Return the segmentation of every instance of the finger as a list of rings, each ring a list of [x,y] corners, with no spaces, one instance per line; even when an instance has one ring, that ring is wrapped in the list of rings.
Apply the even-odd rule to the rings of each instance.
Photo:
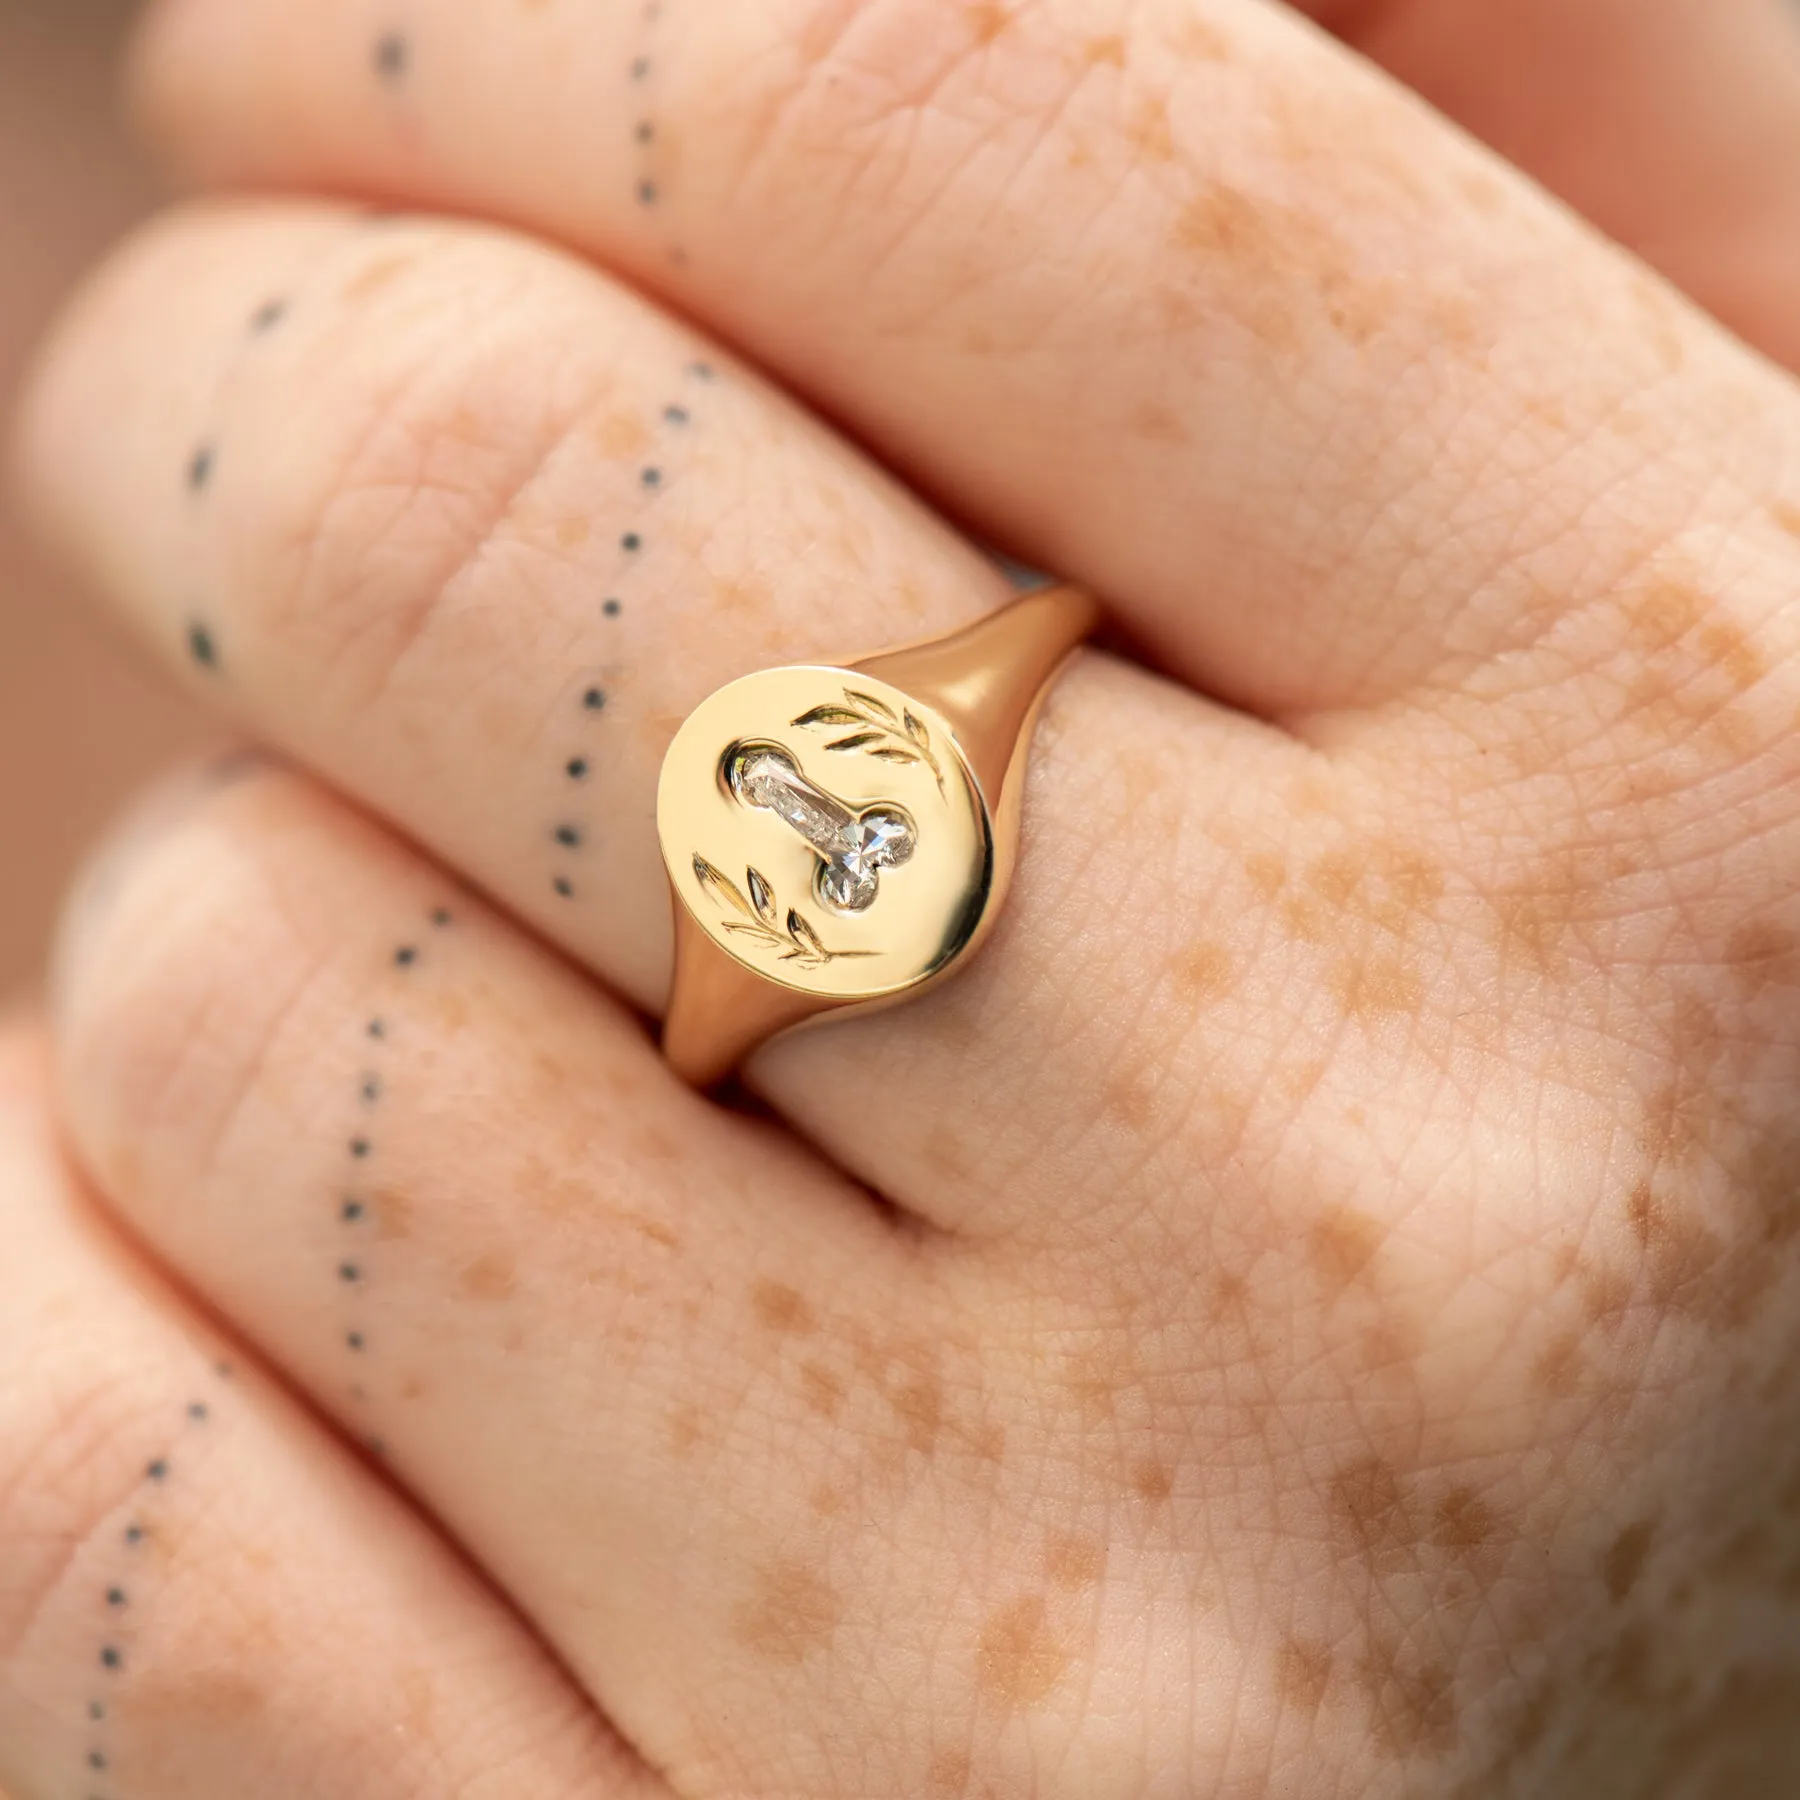
[[[652,807],[661,755],[680,718],[716,685],[760,665],[851,656],[974,616],[1004,591],[996,572],[880,478],[736,369],[695,362],[703,347],[588,273],[510,240],[461,228],[365,226],[334,215],[281,209],[176,220],[144,241],[74,322],[34,409],[37,480],[69,543],[162,650],[246,722],[379,808],[649,1009],[662,1006],[669,970],[669,902]],[[1042,737],[1063,749],[1027,801],[1024,871],[979,1004],[991,1028],[975,1064],[963,1013],[901,1008],[848,1064],[828,1033],[767,1092],[891,1199],[963,1230],[994,1222],[1008,1198],[972,1169],[899,1180],[899,1163],[986,1117],[1043,1142],[1065,1134],[1074,1069],[1047,1080],[1045,1063],[1061,1037],[1059,945],[1084,941],[1126,995],[1166,988],[1164,962],[1190,929],[1169,911],[1170,893],[1211,893],[1238,859],[1220,834],[1163,830],[1154,843],[1182,845],[1181,871],[1143,852],[1142,821],[1120,817],[1117,795],[1152,813],[1174,794],[1206,793],[1244,819],[1251,842],[1279,842],[1289,810],[1268,800],[1274,783],[1309,776],[1313,759],[1277,732],[1210,707],[1134,669],[1093,659],[1057,684]],[[271,269],[287,272],[291,308],[274,332],[245,341],[242,327],[271,293]],[[872,1081],[888,1095],[890,1132],[855,1132]],[[1124,1000],[1083,1020],[1105,1036],[1137,1027]],[[158,320],[152,357],[141,320]]]
[[[1379,702],[1425,681],[1445,684],[1630,583],[1646,552],[1691,530],[1696,481],[1658,449],[1728,419],[1740,430],[1741,460],[1708,499],[1775,546],[1766,504],[1780,495],[1798,427],[1785,400],[1745,418],[1741,356],[1703,321],[1482,151],[1282,9],[1226,0],[1032,4],[905,0],[824,9],[813,0],[749,7],[714,0],[539,9],[438,0],[410,7],[404,36],[367,0],[334,0],[299,12],[270,0],[178,0],[160,13],[145,56],[150,108],[194,168],[212,180],[302,183],[495,214],[578,244],[695,315],[851,423],[887,457],[1025,557],[1096,585],[1175,671],[1244,706],[1278,714]]]
[[[1426,0],[1308,0],[1304,8],[1651,263],[1753,343],[1791,365],[1800,359],[1800,30],[1787,0]]]
[[[383,1459],[521,1606],[649,1759],[682,1792],[746,1792],[779,1761],[851,1754],[816,1722],[845,1667],[881,1684],[919,1650],[913,1630],[864,1602],[882,1589],[881,1557],[847,1553],[933,1454],[944,1472],[991,1453],[960,1319],[979,1305],[848,1186],[768,1128],[706,1105],[669,1076],[634,1021],[380,834],[297,779],[260,775],[218,792],[115,868],[106,904],[74,935],[63,963],[60,1048],[72,1127],[82,1154],[129,1223]],[[870,1323],[861,1350],[823,1325],[826,1315]],[[781,1719],[780,1745],[742,1721]],[[901,1774],[875,1791],[921,1791]]]
[[[54,1143],[42,1051],[16,1028],[0,1042],[0,1201],[8,1252],[0,1266],[0,1777],[19,1800],[89,1795],[147,1800],[303,1800],[554,1793],[608,1800],[662,1793],[604,1729],[549,1659],[417,1516],[218,1337],[103,1223],[75,1184]]]

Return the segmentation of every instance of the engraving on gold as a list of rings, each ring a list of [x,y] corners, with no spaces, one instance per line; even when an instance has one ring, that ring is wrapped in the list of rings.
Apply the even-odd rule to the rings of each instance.
[[[850,726],[858,729],[826,747],[836,753],[860,750],[881,760],[900,763],[923,761],[936,778],[940,793],[944,791],[943,777],[927,729],[910,709],[903,707],[898,718],[887,704],[871,693],[845,688],[842,704],[822,704],[792,722],[797,726],[817,729]]]
[[[675,892],[699,929],[733,960],[769,980],[831,1002],[881,998],[907,990],[939,972],[970,940],[985,908],[993,870],[993,826],[985,800],[948,722],[923,702],[877,679],[834,668],[802,666],[759,671],[718,690],[690,714],[667,753],[658,800],[659,827]]]
[[[726,1076],[763,1040],[839,1009],[899,1000],[949,972],[990,930],[1012,874],[1032,720],[1057,671],[1100,616],[1092,597],[1070,586],[1033,591],[953,632],[880,652],[848,666],[800,666],[760,671],[717,689],[688,715],[666,752],[657,798],[658,831],[675,901],[675,960],[662,1043],[672,1069],[703,1088]]]
[[[781,922],[781,907],[767,878],[753,867],[746,870],[747,893],[697,853],[694,858],[694,874],[701,885],[725,906],[741,916],[723,921],[721,928],[727,933],[749,935],[765,947],[778,948],[781,960],[797,962],[801,967],[819,967],[841,956],[862,957],[872,953],[860,950],[836,951],[827,948],[816,931],[796,909],[788,908],[785,925]]]

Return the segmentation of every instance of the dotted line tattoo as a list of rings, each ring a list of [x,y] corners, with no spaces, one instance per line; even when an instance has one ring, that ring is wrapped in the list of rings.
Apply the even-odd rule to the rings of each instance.
[[[642,0],[636,44],[627,71],[633,98],[631,112],[632,150],[631,163],[632,197],[637,208],[653,214],[663,207],[667,198],[666,128],[658,116],[655,96],[660,65],[658,28],[664,13],[664,0]],[[686,250],[673,239],[666,245],[669,260],[678,266],[687,263]]]
[[[138,1497],[120,1534],[119,1569],[97,1594],[97,1611],[102,1627],[95,1662],[96,1675],[86,1707],[82,1778],[78,1791],[87,1800],[117,1800],[118,1769],[113,1740],[113,1723],[121,1689],[132,1668],[136,1616],[147,1580],[143,1553],[154,1538],[162,1496],[176,1484],[183,1459],[180,1445],[147,1463],[142,1474]],[[183,1436],[209,1428],[214,1416],[214,1401],[195,1397],[185,1407]],[[231,1365],[219,1362],[212,1371],[221,1384],[232,1380]]]
[[[356,1079],[354,1125],[346,1141],[346,1181],[335,1202],[339,1239],[334,1280],[347,1299],[342,1336],[343,1353],[355,1364],[363,1364],[371,1356],[373,1339],[366,1313],[371,1290],[371,1244],[396,1222],[382,1215],[396,1204],[392,1195],[382,1195],[369,1184],[368,1175],[379,1162],[378,1131],[380,1111],[389,1088],[388,1058],[394,1025],[391,1010],[369,1016],[362,1028],[362,1065]],[[388,964],[399,978],[409,978],[427,962],[427,940],[406,940],[392,947]],[[431,933],[447,932],[454,924],[453,912],[441,905],[428,914]],[[359,1375],[349,1381],[347,1393],[358,1406],[368,1406],[371,1394]],[[371,1455],[386,1455],[382,1438],[365,1432],[362,1442]]]
[[[681,390],[662,405],[651,435],[652,448],[638,470],[637,491],[647,502],[661,495],[668,484],[667,459],[697,422],[691,390],[716,383],[718,371],[707,361],[692,361],[683,369]],[[581,727],[565,750],[562,774],[572,801],[589,781],[596,765],[591,732],[608,708],[608,692],[602,680],[589,678],[577,692],[577,717]],[[571,805],[549,834],[558,854],[550,876],[552,892],[560,899],[572,901],[580,897],[579,854],[592,845],[591,823]],[[647,539],[642,525],[624,531],[619,540],[622,561],[619,578],[622,586],[635,562],[645,551]],[[601,600],[601,616],[612,621],[624,615],[624,600],[612,593]]]

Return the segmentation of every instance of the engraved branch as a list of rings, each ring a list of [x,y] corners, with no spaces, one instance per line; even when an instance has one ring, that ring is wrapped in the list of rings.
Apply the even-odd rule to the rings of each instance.
[[[871,693],[845,688],[842,704],[830,703],[817,706],[792,721],[795,727],[817,730],[851,728],[850,733],[826,745],[828,751],[861,752],[889,763],[925,765],[934,777],[941,795],[945,781],[926,726],[907,709],[897,713],[889,704]]]
[[[749,937],[764,947],[778,951],[781,959],[809,969],[822,967],[838,959],[869,957],[873,952],[860,950],[832,950],[824,944],[811,924],[793,907],[787,909],[784,921],[781,907],[768,880],[754,867],[746,868],[746,892],[703,857],[695,853],[692,866],[698,883],[721,907],[740,916],[724,921],[723,931]]]

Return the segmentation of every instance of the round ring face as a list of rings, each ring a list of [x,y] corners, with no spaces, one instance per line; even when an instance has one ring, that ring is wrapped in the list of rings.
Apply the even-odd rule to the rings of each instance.
[[[840,669],[802,666],[762,670],[718,689],[688,716],[666,754],[658,786],[658,828],[666,865],[681,901],[713,942],[742,965],[767,979],[822,999],[862,1000],[900,993],[940,972],[973,937],[989,899],[993,874],[993,823],[948,723],[936,712],[886,683]]]

